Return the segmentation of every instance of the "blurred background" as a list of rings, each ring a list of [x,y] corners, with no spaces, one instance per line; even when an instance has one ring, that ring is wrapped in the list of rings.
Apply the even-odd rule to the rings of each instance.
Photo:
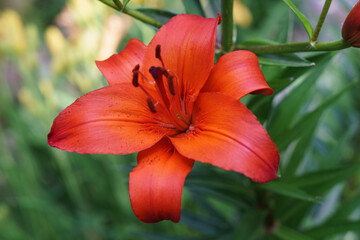
[[[82,155],[53,149],[47,145],[47,134],[55,117],[67,106],[83,94],[106,85],[106,81],[96,67],[95,60],[103,60],[123,48],[129,39],[136,37],[148,45],[157,29],[93,0],[1,0],[0,8],[0,240],[79,239],[93,240],[110,239],[337,239],[360,240],[360,132],[359,128],[360,108],[359,86],[360,66],[359,49],[351,48],[340,52],[272,55],[259,56],[261,67],[270,85],[275,91],[274,96],[249,96],[242,100],[264,124],[281,152],[280,178],[268,184],[256,184],[239,174],[225,171],[205,164],[197,163],[186,181],[183,196],[183,209],[180,223],[162,222],[155,224],[144,224],[135,217],[130,206],[128,190],[128,174],[136,164],[136,154],[124,156],[102,155]],[[268,40],[280,43],[307,40],[306,33],[295,16],[281,0],[234,0],[234,43],[244,45],[264,42]],[[159,0],[142,1],[131,0],[127,7],[140,10],[164,22],[178,13],[191,13],[214,18],[220,10],[220,0],[185,0],[181,1]],[[335,0],[332,4],[318,41],[340,40],[342,22],[357,0]],[[324,1],[306,0],[293,1],[315,27]]]

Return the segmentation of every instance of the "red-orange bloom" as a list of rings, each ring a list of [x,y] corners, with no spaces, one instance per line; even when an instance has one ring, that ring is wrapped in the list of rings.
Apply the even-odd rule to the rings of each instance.
[[[143,222],[156,222],[166,219],[178,222],[180,218],[181,206],[181,197],[185,178],[192,168],[195,160],[212,164],[221,168],[239,172],[258,182],[266,182],[275,178],[278,166],[279,156],[277,148],[255,116],[238,100],[249,93],[273,94],[272,90],[267,84],[259,66],[257,57],[249,51],[236,51],[223,56],[213,65],[217,23],[219,18],[208,19],[192,15],[178,15],[172,19],[158,31],[148,46],[135,39],[130,40],[124,50],[104,61],[95,62],[110,85],[94,91],[81,97],[59,114],[55,120],[48,136],[48,145],[72,152],[99,154],[125,154],[138,152],[138,166],[130,173],[129,190],[132,208],[136,216]]]
[[[345,20],[342,29],[342,36],[344,40],[348,42],[351,46],[355,47],[360,48],[360,0],[352,9]]]

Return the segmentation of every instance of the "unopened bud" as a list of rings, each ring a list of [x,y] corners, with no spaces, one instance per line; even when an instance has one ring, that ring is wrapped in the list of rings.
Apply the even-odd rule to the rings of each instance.
[[[352,9],[345,20],[342,29],[342,36],[344,40],[354,47],[360,48],[360,0]]]

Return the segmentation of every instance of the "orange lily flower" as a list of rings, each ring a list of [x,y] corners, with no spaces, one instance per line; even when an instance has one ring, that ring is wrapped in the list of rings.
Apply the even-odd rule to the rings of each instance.
[[[345,20],[342,29],[342,36],[344,40],[354,47],[360,48],[360,0],[352,9]]]
[[[258,182],[267,182],[275,178],[279,161],[278,150],[266,131],[253,114],[238,100],[249,93],[270,95],[274,92],[267,84],[259,66],[258,59],[253,53],[246,51],[236,51],[224,55],[214,65],[214,56],[216,33],[219,18],[209,19],[193,15],[178,15],[172,19],[158,31],[148,46],[135,39],[130,40],[125,49],[105,60],[95,62],[110,85],[94,91],[81,97],[60,113],[54,122],[48,137],[48,145],[71,152],[101,154],[126,154],[138,152],[138,166],[134,168],[129,177],[129,194],[134,213],[143,222],[156,222],[167,219],[177,223],[180,219],[182,190],[186,176],[191,170],[195,160],[217,166],[224,169],[239,172]]]

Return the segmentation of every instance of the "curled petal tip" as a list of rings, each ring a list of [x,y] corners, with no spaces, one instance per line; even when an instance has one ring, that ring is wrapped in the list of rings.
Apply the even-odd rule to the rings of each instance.
[[[222,21],[222,17],[219,11],[218,13],[218,26]]]
[[[354,47],[360,48],[360,0],[352,9],[345,20],[342,29],[342,36],[344,40]]]

